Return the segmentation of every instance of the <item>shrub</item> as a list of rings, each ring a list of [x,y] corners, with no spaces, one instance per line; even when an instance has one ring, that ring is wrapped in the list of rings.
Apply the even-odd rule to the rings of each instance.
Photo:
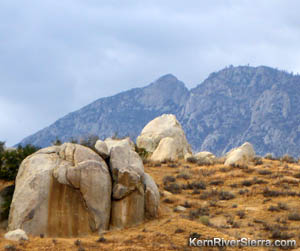
[[[193,220],[199,218],[201,216],[209,216],[210,212],[209,214],[209,208],[205,207],[200,207],[200,208],[193,210],[192,209],[189,213],[189,219]]]
[[[288,216],[288,220],[295,221],[300,221],[300,214],[296,212],[292,212],[294,213],[290,213]]]
[[[296,163],[297,162],[293,157],[288,155],[289,154],[285,154],[281,159],[281,161],[288,163]]]
[[[13,195],[15,189],[15,185],[10,185],[12,186],[8,186],[1,191],[0,194],[3,199],[3,201],[0,212],[1,212],[0,217],[1,222],[3,220],[8,219],[10,208],[11,203]]]
[[[182,191],[180,186],[176,183],[172,183],[168,185],[166,185],[165,184],[164,189],[174,194],[180,194],[181,192]]]
[[[288,210],[288,208],[287,204],[280,202],[278,202],[278,208],[281,210]]]
[[[135,150],[141,158],[143,161],[143,162],[148,158],[149,154],[149,153],[145,148],[141,148],[137,147],[136,143],[135,145]]]
[[[20,146],[19,145],[17,149],[11,150],[7,150],[3,149],[3,151],[0,151],[0,179],[9,180],[15,180],[19,167],[20,166],[22,161],[28,156],[40,149],[32,145],[27,145],[24,147]]]
[[[253,161],[254,165],[262,165],[263,163],[262,158],[257,156],[253,158]]]
[[[163,182],[165,185],[170,182],[175,182],[176,181],[175,177],[171,176],[166,176],[163,178]]]
[[[197,163],[197,159],[195,157],[191,156],[187,158],[187,162],[192,163]]]
[[[241,217],[239,218],[242,219],[245,217],[245,211],[241,210],[237,212],[237,216]]]
[[[278,212],[281,210],[276,206],[271,205],[268,209],[268,211],[274,212],[274,211]]]
[[[264,169],[260,170],[258,170],[258,173],[261,175],[268,175],[272,174],[272,171]]]
[[[191,176],[189,174],[185,173],[181,173],[177,175],[176,178],[183,179],[187,180],[191,178]]]
[[[281,195],[282,194],[278,191],[274,190],[270,190],[267,188],[265,188],[263,192],[263,196],[266,197],[277,197]]]
[[[235,195],[233,193],[226,191],[221,191],[219,194],[219,199],[222,200],[229,200],[235,198]]]
[[[199,220],[203,225],[209,226],[210,224],[209,217],[207,216],[201,216],[200,215]]]
[[[243,186],[247,186],[248,187],[253,185],[253,181],[251,180],[244,180],[242,183]]]
[[[207,158],[202,158],[198,160],[197,161],[197,165],[200,166],[208,166],[213,164],[213,161],[212,161]]]
[[[223,185],[224,183],[224,181],[222,180],[214,180],[209,183],[211,185],[215,185],[215,186],[219,185]]]
[[[299,173],[297,173],[293,176],[296,178],[300,179],[300,171]]]

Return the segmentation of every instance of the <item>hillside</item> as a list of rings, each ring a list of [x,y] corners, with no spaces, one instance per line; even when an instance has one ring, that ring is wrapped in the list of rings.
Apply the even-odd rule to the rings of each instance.
[[[127,135],[135,139],[147,122],[164,113],[174,113],[182,125],[189,141],[194,151],[205,150],[211,151],[218,155],[222,154],[246,141],[251,142],[259,155],[263,155],[269,152],[274,155],[281,156],[286,153],[299,157],[300,129],[299,125],[300,117],[299,111],[300,107],[300,76],[295,75],[264,66],[257,67],[243,66],[225,68],[218,72],[213,73],[205,80],[195,88],[188,90],[183,83],[171,74],[165,75],[146,87],[129,90],[110,97],[101,98],[86,106],[59,119],[51,125],[28,137],[19,143],[23,145],[30,143],[42,147],[48,146],[57,138],[66,141],[83,137],[89,135],[98,135],[101,139],[117,134],[121,136]]]
[[[200,166],[182,161],[165,163],[146,163],[145,169],[154,179],[158,185],[161,195],[160,213],[158,218],[134,227],[121,230],[114,230],[104,233],[101,240],[97,234],[79,238],[62,238],[30,237],[29,241],[15,243],[2,238],[6,230],[1,229],[0,247],[2,251],[6,245],[13,245],[20,250],[153,250],[199,250],[187,246],[189,236],[201,236],[197,238],[204,239],[218,237],[226,240],[243,238],[276,240],[274,239],[289,239],[296,240],[299,246],[300,241],[299,214],[299,190],[300,174],[299,163],[289,163],[277,160],[271,160],[263,159],[263,163],[253,162],[247,166],[233,167],[225,167],[219,163],[213,166]],[[237,249],[239,250],[280,250],[275,248],[250,247]],[[202,249],[205,250],[221,250],[220,248]],[[235,248],[226,248],[226,250],[238,250]],[[178,205],[183,207],[178,210]]]

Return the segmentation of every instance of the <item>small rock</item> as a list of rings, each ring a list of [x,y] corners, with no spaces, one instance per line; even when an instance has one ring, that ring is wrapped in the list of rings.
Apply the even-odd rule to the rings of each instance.
[[[18,230],[10,231],[8,232],[4,235],[5,239],[14,241],[27,240],[28,240],[28,236],[27,236],[26,232],[21,229],[16,229]]]
[[[182,212],[186,211],[186,208],[182,206],[178,206],[174,208],[174,212]]]

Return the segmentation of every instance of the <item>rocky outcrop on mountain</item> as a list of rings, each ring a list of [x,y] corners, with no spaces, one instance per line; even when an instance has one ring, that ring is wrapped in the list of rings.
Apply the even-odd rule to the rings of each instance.
[[[188,143],[183,130],[180,124],[176,118],[173,114],[164,114],[156,118],[149,122],[143,129],[141,133],[137,138],[137,145],[139,148],[143,148],[148,152],[153,153],[150,159],[154,161],[175,160],[179,158],[183,158],[186,154],[191,153],[191,149]]]
[[[50,145],[57,137],[64,141],[90,134],[96,134],[102,139],[113,135],[117,132],[121,136],[130,136],[134,141],[148,122],[161,115],[167,113],[174,114],[184,129],[187,139],[195,152],[202,151],[210,151],[218,155],[223,155],[231,149],[240,145],[247,141],[252,143],[258,154],[263,156],[267,153],[271,153],[275,156],[281,156],[287,153],[298,157],[300,153],[300,129],[299,125],[300,117],[299,111],[300,107],[300,76],[291,74],[268,67],[263,66],[257,67],[240,66],[226,68],[218,72],[213,73],[205,80],[195,88],[188,90],[184,84],[171,75],[164,76],[148,86],[141,88],[136,88],[108,98],[102,98],[79,110],[67,115],[48,127],[23,140],[21,144],[31,143],[42,147]]]
[[[233,149],[229,152],[226,155],[226,159],[224,164],[225,166],[236,165],[247,165],[255,156],[255,152],[252,145],[250,143],[246,142],[244,144],[237,148]]]
[[[150,181],[148,175],[144,173],[143,163],[138,154],[132,150],[129,144],[118,145],[110,149],[109,161],[105,162],[99,154],[84,146],[70,143],[66,143],[60,146],[54,146],[42,149],[27,157],[20,166],[16,180],[16,184],[9,216],[9,230],[14,230],[20,228],[33,235],[57,236],[65,237],[85,235],[94,232],[100,233],[111,228],[122,228],[132,226],[143,222],[145,213],[152,212],[151,217],[156,217],[159,200],[156,196],[158,192],[157,186]],[[148,194],[149,188],[153,194]]]

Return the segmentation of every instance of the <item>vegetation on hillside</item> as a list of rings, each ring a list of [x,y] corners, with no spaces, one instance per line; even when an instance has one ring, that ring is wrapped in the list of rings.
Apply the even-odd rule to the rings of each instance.
[[[0,142],[0,179],[7,180],[5,181],[10,181],[15,180],[19,167],[21,163],[25,158],[38,150],[39,150],[39,148],[29,144],[30,145],[23,146],[25,147],[19,145],[16,149],[12,148],[13,149],[6,149],[5,146],[5,142]]]

